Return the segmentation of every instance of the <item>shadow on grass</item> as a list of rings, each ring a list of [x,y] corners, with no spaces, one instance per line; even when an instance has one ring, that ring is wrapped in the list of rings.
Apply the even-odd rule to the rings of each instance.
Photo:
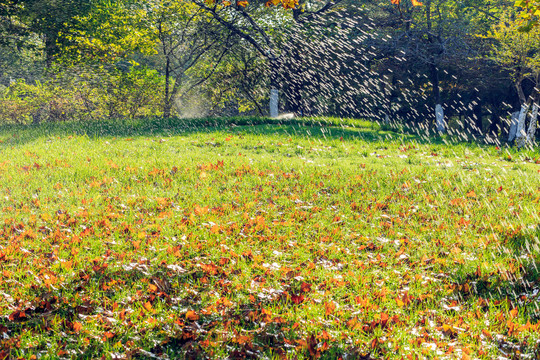
[[[528,228],[524,226],[516,228],[510,228],[497,234],[501,241],[501,246],[493,250],[501,257],[496,261],[505,263],[494,272],[488,273],[479,269],[472,269],[454,272],[454,281],[458,284],[468,283],[472,285],[458,291],[463,297],[473,296],[495,301],[512,301],[511,306],[527,305],[527,298],[539,298],[540,292],[540,224],[533,228]],[[539,309],[533,306],[530,310],[535,310],[530,312],[531,320],[540,320],[540,314]]]
[[[45,355],[53,341],[60,352],[81,358],[109,357],[113,352],[118,356],[112,358],[147,359],[205,359],[216,358],[214,341],[219,341],[229,359],[252,359],[276,357],[283,358],[293,352],[307,359],[335,359],[339,358],[368,359],[380,358],[385,349],[377,347],[366,352],[355,346],[344,347],[320,334],[304,334],[301,327],[272,314],[268,309],[277,304],[291,308],[295,306],[286,295],[271,299],[253,299],[247,303],[232,304],[220,299],[214,304],[204,303],[203,299],[214,296],[218,287],[235,275],[218,269],[214,276],[213,283],[207,283],[208,273],[198,268],[186,271],[175,265],[153,265],[148,260],[115,266],[108,262],[95,263],[83,269],[60,290],[44,286],[34,286],[35,301],[24,304],[10,315],[0,319],[0,331],[5,335],[0,340],[0,354],[11,355],[26,332],[37,332],[49,341],[36,345],[31,351]],[[119,295],[125,289],[136,287],[141,280],[148,285],[148,290],[140,290],[128,297],[120,299]],[[78,296],[63,297],[70,292]]]
[[[510,355],[512,359],[522,358],[521,354],[529,354],[535,359],[540,359],[540,349],[537,344],[528,343],[516,335],[520,326],[513,328],[512,322],[519,322],[514,318],[519,317],[524,324],[536,324],[540,322],[540,223],[533,228],[524,227],[513,229],[509,229],[501,233],[497,234],[501,241],[501,246],[494,250],[501,258],[495,260],[498,264],[496,270],[491,272],[482,271],[479,267],[475,269],[463,265],[455,271],[449,280],[453,285],[455,295],[459,298],[476,304],[474,311],[488,312],[493,311],[502,314],[509,314],[504,320],[508,329],[503,338],[498,338],[496,342],[500,350]]]
[[[298,137],[308,137],[318,139],[341,139],[345,140],[360,139],[370,142],[381,141],[398,138],[402,140],[413,141],[421,143],[441,143],[445,141],[439,137],[430,138],[423,136],[396,133],[389,128],[382,128],[375,122],[353,119],[319,118],[275,119],[257,117],[232,117],[228,118],[202,118],[198,119],[158,118],[106,120],[83,122],[45,123],[37,125],[9,125],[5,124],[0,126],[0,147],[18,146],[34,141],[39,138],[54,138],[72,136],[86,136],[93,138],[154,136],[162,137],[202,133],[225,132],[231,133],[242,132],[259,135],[283,134]]]
[[[329,117],[320,117],[281,119],[258,117],[195,118],[190,119],[150,117],[146,118],[114,120],[110,119],[82,122],[69,122],[43,123],[38,125],[0,124],[0,148],[20,146],[40,138],[59,138],[73,136],[87,136],[93,139],[118,137],[169,136],[212,133],[216,132],[235,133],[247,133],[255,135],[285,135],[293,137],[306,137],[323,140],[352,140],[357,139],[369,142],[382,142],[390,140],[398,140],[403,142],[433,145],[458,145],[478,147],[495,147],[497,143],[502,147],[501,142],[468,136],[452,130],[447,134],[443,135],[408,124],[388,125],[380,125],[377,121]],[[540,156],[538,148],[528,151],[532,157]],[[524,152],[517,149],[511,152]]]

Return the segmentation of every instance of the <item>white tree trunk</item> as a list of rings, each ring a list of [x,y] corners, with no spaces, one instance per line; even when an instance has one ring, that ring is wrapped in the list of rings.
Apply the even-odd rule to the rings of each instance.
[[[517,111],[511,114],[511,121],[510,125],[508,141],[510,142],[514,140],[516,136],[517,130],[518,121],[520,113],[521,112]]]
[[[526,144],[527,140],[526,125],[526,121],[527,115],[530,105],[529,103],[524,103],[521,107],[517,124],[515,142],[518,147],[522,147]]]
[[[539,105],[535,102],[532,109],[532,112],[529,127],[527,133],[527,142],[534,145],[537,126],[537,121],[539,109]]]
[[[279,93],[277,89],[273,88],[272,88],[270,92],[270,117],[273,118],[277,118],[279,114],[278,106],[279,100]]]
[[[446,123],[444,120],[444,111],[441,104],[437,104],[435,108],[436,122],[437,131],[441,133],[447,132],[446,131]]]

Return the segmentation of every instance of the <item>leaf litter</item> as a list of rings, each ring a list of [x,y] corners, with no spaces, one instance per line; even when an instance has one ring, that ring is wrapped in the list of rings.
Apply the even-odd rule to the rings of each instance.
[[[270,141],[239,127],[236,134],[228,131],[152,139],[168,150],[157,160],[150,140],[132,138],[129,142],[107,141],[107,153],[102,153],[100,140],[82,139],[66,158],[62,154],[72,144],[46,140],[2,150],[11,161],[1,166],[0,289],[0,358],[84,357],[145,358],[390,358],[535,358],[539,343],[539,243],[540,189],[536,178],[538,163],[523,160],[514,171],[500,153],[488,147],[467,150],[467,161],[450,152],[465,153],[460,146],[397,142],[373,143],[360,138],[326,138],[322,144],[302,135],[294,138],[286,133],[265,134]],[[364,149],[369,158],[347,148]],[[219,144],[220,157],[216,161],[215,144]]]

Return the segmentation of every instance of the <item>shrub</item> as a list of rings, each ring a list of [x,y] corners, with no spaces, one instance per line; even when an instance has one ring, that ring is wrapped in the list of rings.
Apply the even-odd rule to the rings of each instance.
[[[23,80],[19,80],[4,89],[0,89],[0,97],[2,104],[0,108],[0,123],[8,123],[27,124],[48,121],[84,120],[106,118],[132,118],[144,116],[161,116],[163,93],[163,77],[159,75],[157,71],[148,69],[144,67],[131,67],[127,69],[98,67],[79,67],[66,69],[57,73],[44,83],[38,81],[33,84],[28,84]]]
[[[133,67],[123,70],[117,67],[108,69],[104,67],[92,68],[76,68],[63,75],[63,83],[71,83],[70,87],[74,89],[87,115],[92,118],[118,118],[122,117],[133,118],[143,116],[161,116],[164,83],[164,79],[157,71],[142,67]]]

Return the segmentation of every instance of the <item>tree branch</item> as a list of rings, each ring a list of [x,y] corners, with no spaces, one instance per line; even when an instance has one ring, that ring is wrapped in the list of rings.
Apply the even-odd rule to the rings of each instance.
[[[233,33],[237,35],[243,39],[247,41],[260,53],[267,58],[271,60],[277,60],[278,56],[274,52],[272,48],[265,50],[261,44],[254,38],[250,35],[242,31],[219,15],[216,8],[211,8],[207,6],[203,3],[197,2],[199,1],[194,1],[195,4],[201,8],[209,12],[218,22],[224,26]]]
[[[302,6],[305,4],[302,2],[300,2],[298,7],[293,10],[293,18],[298,22],[304,22],[310,20],[319,15],[331,9],[335,6],[341,3],[344,0],[328,0],[324,6],[318,10],[313,12],[302,12]]]

